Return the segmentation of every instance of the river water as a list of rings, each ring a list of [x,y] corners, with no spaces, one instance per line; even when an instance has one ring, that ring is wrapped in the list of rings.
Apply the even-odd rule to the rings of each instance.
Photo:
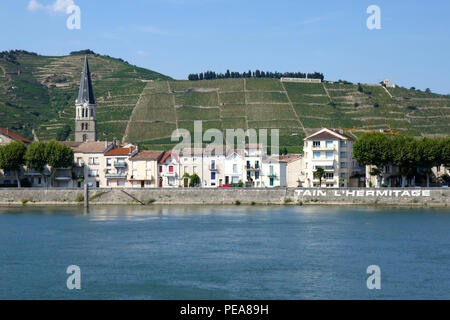
[[[0,299],[403,299],[450,299],[450,209],[308,206],[148,206],[144,207],[107,206],[90,208],[89,213],[78,207],[0,207]],[[70,264],[79,266],[81,274],[81,290],[68,290],[66,283],[69,276],[65,271]],[[366,270],[369,265],[378,265],[381,271],[381,289],[368,290],[366,282],[368,277]]]

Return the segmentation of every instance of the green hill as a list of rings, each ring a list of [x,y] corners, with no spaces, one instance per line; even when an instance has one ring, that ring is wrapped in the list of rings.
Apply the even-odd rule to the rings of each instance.
[[[129,65],[121,60],[99,55],[88,55],[98,107],[97,115],[99,139],[122,138],[126,141],[143,144],[151,148],[168,148],[172,146],[170,135],[175,128],[193,129],[194,120],[203,120],[203,129],[216,128],[224,130],[228,128],[280,128],[280,145],[288,147],[301,146],[304,136],[324,126],[333,128],[385,129],[390,125],[393,130],[412,136],[448,136],[450,132],[450,97],[436,94],[402,88],[385,88],[379,85],[358,85],[343,81],[306,84],[302,83],[282,82],[278,79],[260,78],[191,81],[175,80],[155,72]],[[32,139],[32,128],[40,139],[53,139],[65,124],[73,128],[74,106],[82,64],[83,53],[60,57],[46,57],[20,52],[14,54],[16,60],[4,55],[0,58],[0,126],[10,128]],[[362,133],[352,132],[356,136]]]
[[[56,138],[57,132],[67,124],[72,128],[71,136],[73,140],[74,114],[75,116],[74,102],[77,96],[85,52],[81,51],[67,56],[55,57],[42,56],[22,51],[0,52],[0,127],[7,127],[28,138],[33,139],[33,128],[38,138],[43,140]],[[155,72],[128,64],[122,60],[95,54],[89,54],[89,63],[91,68],[95,94],[98,104],[99,136],[104,139],[116,137],[121,138],[132,111],[140,95],[148,80],[171,80],[171,78]]]

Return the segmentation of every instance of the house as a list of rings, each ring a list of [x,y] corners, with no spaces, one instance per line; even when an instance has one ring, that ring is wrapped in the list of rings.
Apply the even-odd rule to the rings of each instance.
[[[264,187],[268,188],[279,187],[287,187],[286,171],[287,163],[285,160],[280,160],[280,156],[276,155],[277,156],[267,156],[263,158],[260,177],[261,183],[260,185],[257,185],[257,187]]]
[[[302,155],[294,154],[288,154],[280,157],[280,159],[286,162],[286,181],[287,187],[295,188],[301,185],[305,182],[304,165],[304,159]]]
[[[337,131],[326,128],[324,128],[304,139],[304,161],[305,165],[304,170],[305,176],[302,185],[304,187],[325,187],[329,188],[348,187],[351,175],[354,174],[359,167],[353,157],[353,148],[354,138]],[[322,185],[320,186],[320,179],[313,176],[319,167],[325,170],[325,176],[321,179]]]
[[[129,158],[129,163],[131,163],[131,174],[132,175],[128,174],[128,179],[131,184],[132,188],[157,188],[159,179],[158,178],[158,164],[160,160],[161,160],[165,153],[164,151],[157,151],[151,150],[149,151],[141,151],[135,154]]]
[[[20,141],[26,144],[27,145],[31,144],[31,141],[20,136],[16,134],[10,130],[6,128],[1,128],[0,126],[0,145],[6,145],[12,142],[16,141]]]
[[[181,186],[180,167],[179,156],[177,152],[169,151],[164,154],[161,158],[158,163],[158,188],[173,188]]]
[[[203,184],[204,187],[219,187],[224,185],[225,179],[224,173],[225,171],[225,165],[226,147],[206,147],[203,152],[204,175]]]
[[[113,148],[108,151],[104,153],[104,163],[105,167],[101,176],[104,179],[101,179],[101,185],[106,185],[106,187],[130,187],[137,182],[132,179],[133,173],[130,169],[130,159],[137,155],[139,151],[137,147],[132,145],[130,145],[123,147]],[[99,173],[96,169],[93,173]],[[137,163],[135,163],[136,167],[137,169]]]

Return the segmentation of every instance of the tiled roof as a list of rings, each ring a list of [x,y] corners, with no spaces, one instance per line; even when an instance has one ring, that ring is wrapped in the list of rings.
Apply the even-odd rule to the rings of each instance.
[[[136,149],[133,147],[129,147],[131,148],[115,148],[106,153],[105,156],[128,156]]]
[[[286,154],[288,155],[284,155],[280,156],[280,160],[284,161],[288,163],[290,163],[298,160],[301,159],[301,156],[297,154]]]
[[[305,138],[305,140],[334,140],[347,139],[351,141],[354,141],[355,139],[345,134],[341,133],[336,130],[328,129],[329,128],[324,128],[319,131]]]
[[[152,160],[157,161],[164,155],[164,151],[160,151],[150,150],[148,151],[141,151],[131,158],[132,161],[145,160],[145,161]]]
[[[161,159],[160,158],[159,163],[164,163],[171,155],[171,151],[167,152],[165,152],[165,153]]]
[[[2,128],[0,126],[0,133],[2,133],[8,136],[14,140],[18,140],[28,144],[29,143],[31,143],[31,141],[20,136],[14,133],[8,129]]]

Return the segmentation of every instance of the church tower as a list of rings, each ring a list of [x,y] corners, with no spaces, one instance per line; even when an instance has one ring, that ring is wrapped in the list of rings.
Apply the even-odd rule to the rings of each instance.
[[[75,103],[76,107],[75,124],[75,141],[79,142],[92,141],[97,141],[96,112],[96,101],[95,101],[88,61],[87,56],[85,56],[84,65],[81,78],[78,96]]]

